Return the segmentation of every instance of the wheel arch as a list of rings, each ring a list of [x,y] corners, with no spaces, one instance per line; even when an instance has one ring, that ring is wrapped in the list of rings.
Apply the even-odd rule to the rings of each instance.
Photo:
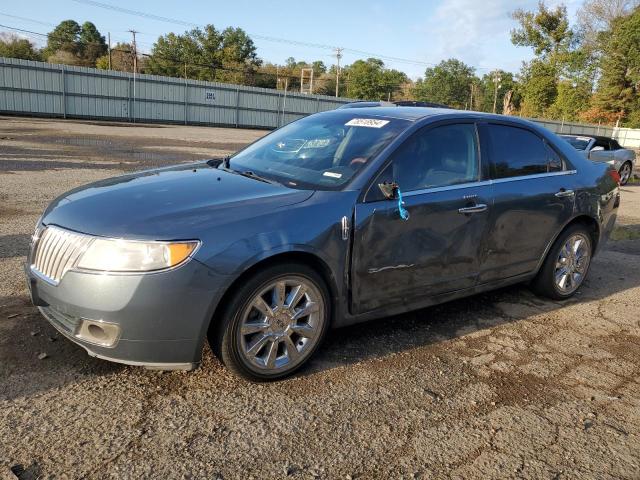
[[[556,240],[568,229],[575,225],[584,225],[587,229],[589,231],[592,242],[592,257],[597,250],[601,232],[600,224],[596,219],[589,215],[585,214],[580,214],[569,220],[551,240],[546,247],[544,252],[540,259],[536,269],[536,273],[539,271]]]
[[[331,268],[327,262],[318,255],[308,251],[298,250],[291,250],[277,253],[257,260],[249,266],[243,269],[227,287],[224,292],[220,297],[210,318],[207,328],[209,332],[216,325],[236,287],[258,272],[272,265],[285,262],[291,262],[303,264],[311,268],[319,274],[324,281],[329,291],[330,309],[330,324],[333,323],[337,309],[338,298],[339,298],[337,281]]]

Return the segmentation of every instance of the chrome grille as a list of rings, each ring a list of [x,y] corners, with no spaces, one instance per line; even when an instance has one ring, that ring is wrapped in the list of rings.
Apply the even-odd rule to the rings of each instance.
[[[76,262],[92,241],[91,237],[51,226],[44,229],[40,234],[34,246],[35,250],[32,255],[32,270],[39,274],[52,283],[58,284],[66,272],[75,265]]]

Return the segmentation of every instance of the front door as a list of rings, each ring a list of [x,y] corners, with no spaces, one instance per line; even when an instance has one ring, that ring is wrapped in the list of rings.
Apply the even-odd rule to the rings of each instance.
[[[488,218],[492,205],[491,184],[482,179],[476,129],[474,123],[457,123],[424,128],[415,133],[392,154],[389,164],[371,187],[364,201],[356,206],[352,268],[352,312],[356,314],[396,305],[410,305],[430,296],[475,286],[479,272]],[[376,185],[385,181],[395,181],[399,186],[409,218],[405,220],[401,218],[397,200],[384,199]]]

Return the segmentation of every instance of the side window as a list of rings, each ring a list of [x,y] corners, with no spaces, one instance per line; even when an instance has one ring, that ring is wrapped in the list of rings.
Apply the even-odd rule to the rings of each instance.
[[[542,139],[532,132],[522,128],[502,125],[489,124],[487,128],[489,139],[489,155],[492,166],[492,176],[497,179],[536,174],[552,171],[562,170],[562,160]]]
[[[548,161],[548,172],[562,171],[565,169],[563,160],[561,158],[549,145],[545,144],[547,150],[548,156],[547,155]]]
[[[404,142],[392,155],[391,163],[383,175],[387,178],[392,178],[399,186],[402,191],[408,191],[459,184],[478,180],[479,174],[479,161],[475,124],[452,124],[433,128],[427,127],[417,132]]]

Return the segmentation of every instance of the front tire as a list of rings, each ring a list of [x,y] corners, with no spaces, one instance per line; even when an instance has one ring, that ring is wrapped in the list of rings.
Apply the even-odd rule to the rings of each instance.
[[[304,264],[287,263],[270,266],[260,271],[239,286],[232,295],[223,313],[209,331],[209,342],[213,351],[232,372],[251,381],[270,381],[290,375],[306,363],[322,342],[328,326],[331,313],[328,290],[322,277],[314,270]]]
[[[534,292],[555,300],[562,300],[573,296],[583,282],[588,272],[593,251],[591,235],[585,226],[577,224],[570,227],[560,234],[549,251],[541,268],[531,285]]]
[[[621,166],[619,171],[620,181],[620,185],[623,186],[627,184],[630,179],[632,175],[632,163],[627,161]]]

